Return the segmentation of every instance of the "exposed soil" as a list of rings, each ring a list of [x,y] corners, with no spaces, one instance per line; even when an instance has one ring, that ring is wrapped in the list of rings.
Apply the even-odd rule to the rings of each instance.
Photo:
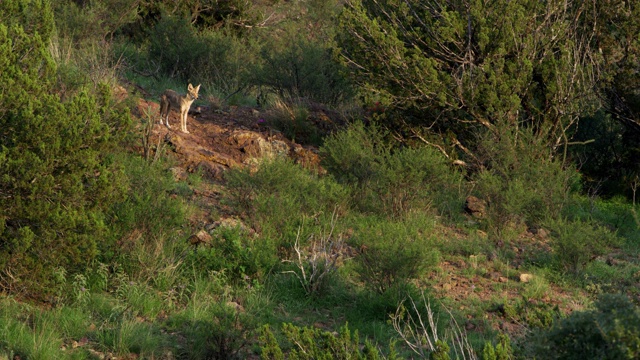
[[[279,132],[264,125],[264,114],[254,109],[246,107],[231,107],[223,111],[202,106],[191,109],[188,117],[187,126],[188,133],[180,132],[179,115],[174,109],[170,115],[171,129],[158,123],[159,117],[159,104],[140,99],[136,113],[140,117],[150,117],[156,122],[151,139],[152,144],[169,144],[182,168],[190,172],[200,169],[208,176],[218,179],[225,169],[252,164],[256,158],[282,155],[289,156],[306,166],[317,167],[318,161],[315,148],[304,147],[287,139]]]

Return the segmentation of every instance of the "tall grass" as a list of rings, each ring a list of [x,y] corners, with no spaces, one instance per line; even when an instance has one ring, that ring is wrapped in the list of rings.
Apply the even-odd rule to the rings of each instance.
[[[58,331],[56,322],[52,321],[51,317],[47,315],[46,311],[31,307],[21,304],[10,298],[2,298],[0,302],[0,350],[4,350],[8,353],[12,353],[16,356],[32,359],[51,359],[64,357],[60,348],[63,343],[63,339]]]

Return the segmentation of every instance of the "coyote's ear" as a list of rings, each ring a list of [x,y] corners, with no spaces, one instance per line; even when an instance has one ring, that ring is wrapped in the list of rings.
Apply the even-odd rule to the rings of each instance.
[[[195,90],[196,92],[200,90],[199,89],[201,85],[200,83],[199,85],[195,87]]]
[[[188,84],[188,89],[189,91],[193,90],[193,87],[191,83]]]

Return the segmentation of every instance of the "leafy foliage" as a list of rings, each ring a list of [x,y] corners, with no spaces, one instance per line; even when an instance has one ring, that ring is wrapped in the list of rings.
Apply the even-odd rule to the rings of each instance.
[[[177,77],[186,82],[203,83],[227,94],[231,94],[247,86],[249,66],[254,60],[250,58],[250,44],[243,44],[236,38],[232,36],[225,36],[223,32],[215,29],[203,31],[198,31],[186,18],[167,16],[161,19],[149,32],[148,52],[141,59],[131,57],[138,60],[136,66],[141,72],[149,72],[148,68],[157,68],[159,72],[151,75],[160,76]]]
[[[511,343],[509,337],[503,333],[498,336],[498,341],[495,347],[490,343],[486,343],[483,349],[483,360],[508,360],[513,358],[513,351],[511,347]]]
[[[281,98],[289,101],[301,98],[320,103],[335,106],[349,99],[352,95],[352,90],[349,82],[345,76],[343,66],[333,59],[330,48],[317,41],[312,41],[294,35],[293,43],[281,49],[263,49],[261,56],[262,66],[256,71],[254,83],[276,93]]]
[[[586,359],[633,359],[640,356],[640,311],[625,295],[608,295],[601,296],[596,303],[596,308],[589,311],[576,311],[566,318],[556,322],[552,328],[542,332],[536,342],[535,357],[539,359]]]
[[[570,273],[577,274],[588,262],[605,253],[607,249],[620,243],[616,235],[612,233],[604,227],[596,226],[590,224],[582,221],[568,221],[561,218],[547,221],[546,225],[551,229],[553,238],[552,246],[556,258],[562,268]]]
[[[288,250],[293,247],[298,229],[305,220],[305,217],[317,219],[330,219],[335,209],[345,209],[348,198],[348,190],[328,177],[321,177],[286,159],[275,159],[263,161],[256,172],[252,173],[250,169],[238,169],[227,172],[225,176],[232,203],[240,212],[245,214],[251,221],[251,226],[260,229],[265,237],[274,241],[272,251],[283,246]],[[306,239],[306,233],[301,237]]]
[[[367,359],[371,360],[383,358],[377,349],[367,341],[362,349],[357,331],[352,333],[346,325],[340,329],[339,334],[334,334],[330,332],[315,328],[301,328],[291,324],[284,324],[282,331],[287,341],[293,344],[293,348],[284,351],[276,339],[269,327],[264,327],[261,337],[261,341],[262,359],[274,359],[272,360],[285,359],[284,354],[287,353],[287,359],[296,359],[300,360],[311,359],[339,359],[343,360],[352,359]],[[391,354],[388,358],[395,359],[395,354]]]
[[[84,91],[66,102],[61,102],[52,92],[56,69],[47,50],[47,45],[54,30],[53,15],[48,2],[28,2],[13,0],[0,3],[2,15],[0,26],[0,82],[7,85],[0,90],[0,136],[2,143],[0,150],[0,205],[4,210],[0,222],[0,267],[4,269],[2,286],[8,289],[16,288],[44,290],[49,282],[47,272],[58,266],[79,270],[96,256],[99,237],[106,232],[104,211],[112,204],[121,200],[124,192],[122,172],[107,154],[117,143],[117,132],[125,130],[129,120],[127,113],[117,109],[105,89],[97,98]]]
[[[630,19],[629,14],[638,11],[637,6],[601,6],[595,3],[573,3],[569,5],[563,0],[545,1],[495,1],[491,2],[453,1],[349,0],[342,14],[338,40],[346,64],[352,69],[356,82],[369,92],[376,93],[386,102],[392,104],[403,112],[402,122],[429,128],[431,135],[440,138],[440,143],[452,150],[472,147],[478,128],[496,133],[495,125],[504,122],[516,129],[530,127],[537,138],[556,149],[567,144],[567,129],[576,123],[579,117],[592,111],[598,102],[595,84],[617,73],[616,64],[628,61],[618,53],[630,48],[628,40],[607,42],[607,53],[598,52],[599,41],[615,38],[616,28],[602,23],[598,17]],[[639,27],[637,21],[629,21],[625,30],[637,34]]]
[[[462,179],[462,174],[452,169],[446,162],[441,154],[428,147],[393,149],[386,139],[386,132],[374,125],[367,127],[361,122],[356,122],[347,129],[328,137],[320,150],[323,165],[338,181],[351,185],[357,190],[354,194],[354,203],[364,212],[377,212],[394,216],[401,216],[413,208],[435,208],[449,215],[462,204],[459,184]]]
[[[488,202],[487,217],[489,229],[493,235],[503,235],[504,230],[513,223],[524,223],[529,226],[537,226],[547,217],[556,218],[569,202],[571,192],[579,189],[579,177],[573,167],[563,164],[562,160],[551,156],[549,149],[528,129],[517,130],[505,124],[498,127],[501,135],[487,134],[480,142],[478,155],[481,162],[488,165],[476,174],[475,178],[477,186],[475,190],[479,196]]]
[[[357,273],[367,286],[379,293],[383,293],[394,287],[406,285],[410,279],[418,278],[430,267],[438,263],[439,253],[431,244],[432,240],[427,235],[432,229],[433,221],[417,215],[413,217],[409,216],[403,221],[381,220],[375,217],[365,218],[356,222],[354,236],[351,241],[353,245],[361,250],[359,255],[354,259]]]
[[[220,227],[213,232],[213,239],[210,247],[194,251],[193,254],[188,255],[187,262],[200,271],[206,272],[211,271],[220,272],[224,272],[228,278],[233,281],[238,281],[250,276],[253,277],[266,274],[277,262],[275,256],[267,251],[261,246],[256,246],[255,239],[250,237],[246,232],[239,228],[230,228]]]
[[[142,232],[150,238],[161,238],[164,234],[168,234],[185,222],[188,213],[185,205],[180,199],[176,199],[172,196],[181,184],[176,184],[171,174],[164,169],[162,164],[150,164],[142,158],[132,154],[118,154],[113,156],[114,160],[120,165],[126,178],[125,183],[127,187],[125,198],[112,205],[107,213],[110,232],[104,235],[106,240],[100,244],[101,258],[105,261],[110,261],[121,256],[125,257],[134,247]]]

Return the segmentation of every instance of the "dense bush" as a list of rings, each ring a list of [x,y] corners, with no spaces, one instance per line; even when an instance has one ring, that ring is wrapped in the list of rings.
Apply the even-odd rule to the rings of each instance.
[[[579,176],[573,167],[565,164],[552,154],[551,150],[543,143],[537,140],[530,129],[517,130],[504,123],[500,128],[500,136],[488,132],[480,143],[479,159],[486,166],[475,175],[476,187],[474,191],[488,203],[487,218],[489,229],[492,234],[501,236],[506,227],[523,223],[529,226],[539,225],[547,216],[553,218],[559,216],[563,208],[568,203],[570,191],[578,189]]]
[[[148,53],[140,57],[131,55],[132,60],[136,61],[135,66],[145,73],[156,68],[160,71],[152,75],[180,79],[185,82],[203,83],[208,87],[228,95],[240,90],[248,85],[248,77],[247,72],[250,64],[255,61],[251,58],[250,42],[243,43],[237,38],[231,35],[225,35],[223,31],[213,29],[199,31],[189,23],[188,19],[178,17],[164,16],[150,31],[149,36]]]
[[[122,168],[127,186],[126,197],[112,206],[107,213],[109,222],[110,232],[107,241],[100,244],[102,261],[111,261],[113,256],[126,256],[133,248],[133,242],[140,240],[135,235],[144,234],[146,239],[157,239],[169,234],[175,229],[179,228],[186,221],[187,213],[186,205],[178,198],[171,195],[177,192],[178,186],[170,173],[163,168],[163,164],[150,164],[135,154],[115,154],[114,159]]]
[[[320,151],[323,166],[339,181],[349,185],[356,189],[353,193],[354,202],[362,212],[377,212],[393,216],[400,216],[413,209],[425,209],[434,208],[448,215],[459,211],[462,204],[463,189],[461,187],[462,175],[450,167],[442,155],[432,148],[425,147],[396,149],[387,143],[385,132],[374,125],[367,127],[362,122],[356,122],[347,129],[328,137]]]
[[[231,204],[251,221],[251,226],[261,230],[262,235],[269,240],[265,244],[273,242],[274,250],[283,246],[287,249],[291,248],[294,244],[299,227],[305,224],[305,218],[314,219],[313,223],[322,224],[329,224],[334,211],[341,212],[346,206],[348,199],[348,191],[329,177],[321,177],[305,169],[289,160],[276,158],[272,160],[266,160],[259,165],[258,170],[253,174],[250,169],[235,169],[226,173],[227,187],[230,196]],[[302,238],[306,239],[307,233],[303,233]],[[307,227],[306,231],[312,231],[311,227]]]
[[[311,101],[336,106],[350,99],[353,95],[352,87],[344,74],[344,67],[333,58],[329,47],[316,41],[311,41],[295,35],[294,41],[288,41],[288,45],[280,49],[264,48],[261,54],[262,64],[254,75],[255,84],[275,93],[282,99],[286,101],[296,100],[302,98]]]
[[[246,232],[239,228],[228,228],[222,227],[215,230],[212,235],[213,239],[209,247],[202,249],[198,249],[187,256],[187,263],[200,272],[205,272],[212,271],[224,273],[228,279],[236,282],[251,277],[255,278],[268,272],[278,261],[272,248],[259,244],[257,240],[249,236]]]
[[[390,147],[385,141],[386,132],[374,125],[367,127],[361,122],[356,122],[344,130],[333,135],[325,140],[325,144],[320,150],[322,165],[340,182],[352,185],[364,185],[370,179],[374,177],[379,163],[383,161],[383,157],[390,152]]]
[[[618,359],[637,359],[640,355],[640,311],[626,296],[609,294],[601,296],[596,303],[596,308],[588,311],[576,311],[566,318],[556,322],[552,328],[540,333],[534,344],[534,356],[538,359]]]
[[[90,1],[59,0],[52,3],[55,13],[57,33],[60,38],[64,38],[69,41],[69,46],[82,47],[91,44],[95,45],[96,42],[106,40],[124,25],[136,21],[138,15],[134,0]]]
[[[130,120],[126,111],[115,106],[104,87],[96,97],[84,91],[62,103],[53,91],[56,69],[47,47],[55,28],[49,2],[37,2],[13,0],[0,2],[0,82],[6,85],[0,91],[0,203],[0,268],[3,272],[1,286],[8,290],[45,290],[50,281],[52,269],[60,266],[73,270],[83,269],[96,255],[99,240],[108,231],[105,221],[105,211],[114,203],[123,199],[124,183],[121,170],[109,155],[118,141],[118,133],[124,133]]]
[[[355,264],[355,270],[366,286],[379,293],[383,293],[394,287],[406,285],[410,280],[418,277],[424,273],[426,269],[437,264],[439,259],[439,254],[433,245],[433,240],[427,235],[433,230],[434,222],[432,218],[416,215],[412,215],[401,221],[382,220],[376,217],[358,219],[354,225],[354,235],[350,241],[354,247],[360,249],[360,253],[354,258]]]
[[[597,226],[580,220],[575,221],[571,221],[561,218],[547,220],[544,225],[552,231],[552,239],[551,246],[554,251],[554,255],[559,266],[563,270],[573,274],[578,274],[585,266],[588,262],[592,261],[595,257],[605,254],[610,247],[620,244],[619,238],[604,227]]]
[[[333,333],[316,328],[303,328],[290,324],[284,324],[282,330],[286,341],[283,345],[279,344],[269,326],[264,327],[260,338],[261,344],[261,358],[265,360],[273,360],[294,359],[303,360],[310,359],[347,359],[362,360],[367,359],[372,360],[385,358],[374,345],[368,342],[361,346],[357,331],[352,333],[346,325],[340,329],[339,333]],[[392,352],[387,359],[396,359],[396,355]]]
[[[452,139],[459,142],[472,153],[478,133],[486,130],[493,131],[502,122],[509,122],[513,128],[534,127],[536,140],[553,147],[562,146],[568,142],[567,133],[581,115],[588,114],[600,105],[603,98],[596,90],[605,87],[617,88],[611,82],[630,84],[637,90],[638,74],[633,70],[640,48],[633,34],[639,33],[640,25],[637,19],[640,8],[637,4],[612,2],[605,6],[584,2],[569,7],[564,1],[506,0],[483,2],[420,1],[410,4],[401,0],[355,0],[346,2],[337,34],[342,58],[350,67],[353,80],[368,92],[378,94],[392,101],[406,116],[389,119],[399,121],[395,124],[413,123],[440,139],[441,145],[450,144]],[[624,100],[613,96],[610,106],[615,107]],[[590,41],[583,40],[586,33],[591,35]],[[613,90],[615,96],[625,92]],[[539,12],[549,16],[540,17]]]

